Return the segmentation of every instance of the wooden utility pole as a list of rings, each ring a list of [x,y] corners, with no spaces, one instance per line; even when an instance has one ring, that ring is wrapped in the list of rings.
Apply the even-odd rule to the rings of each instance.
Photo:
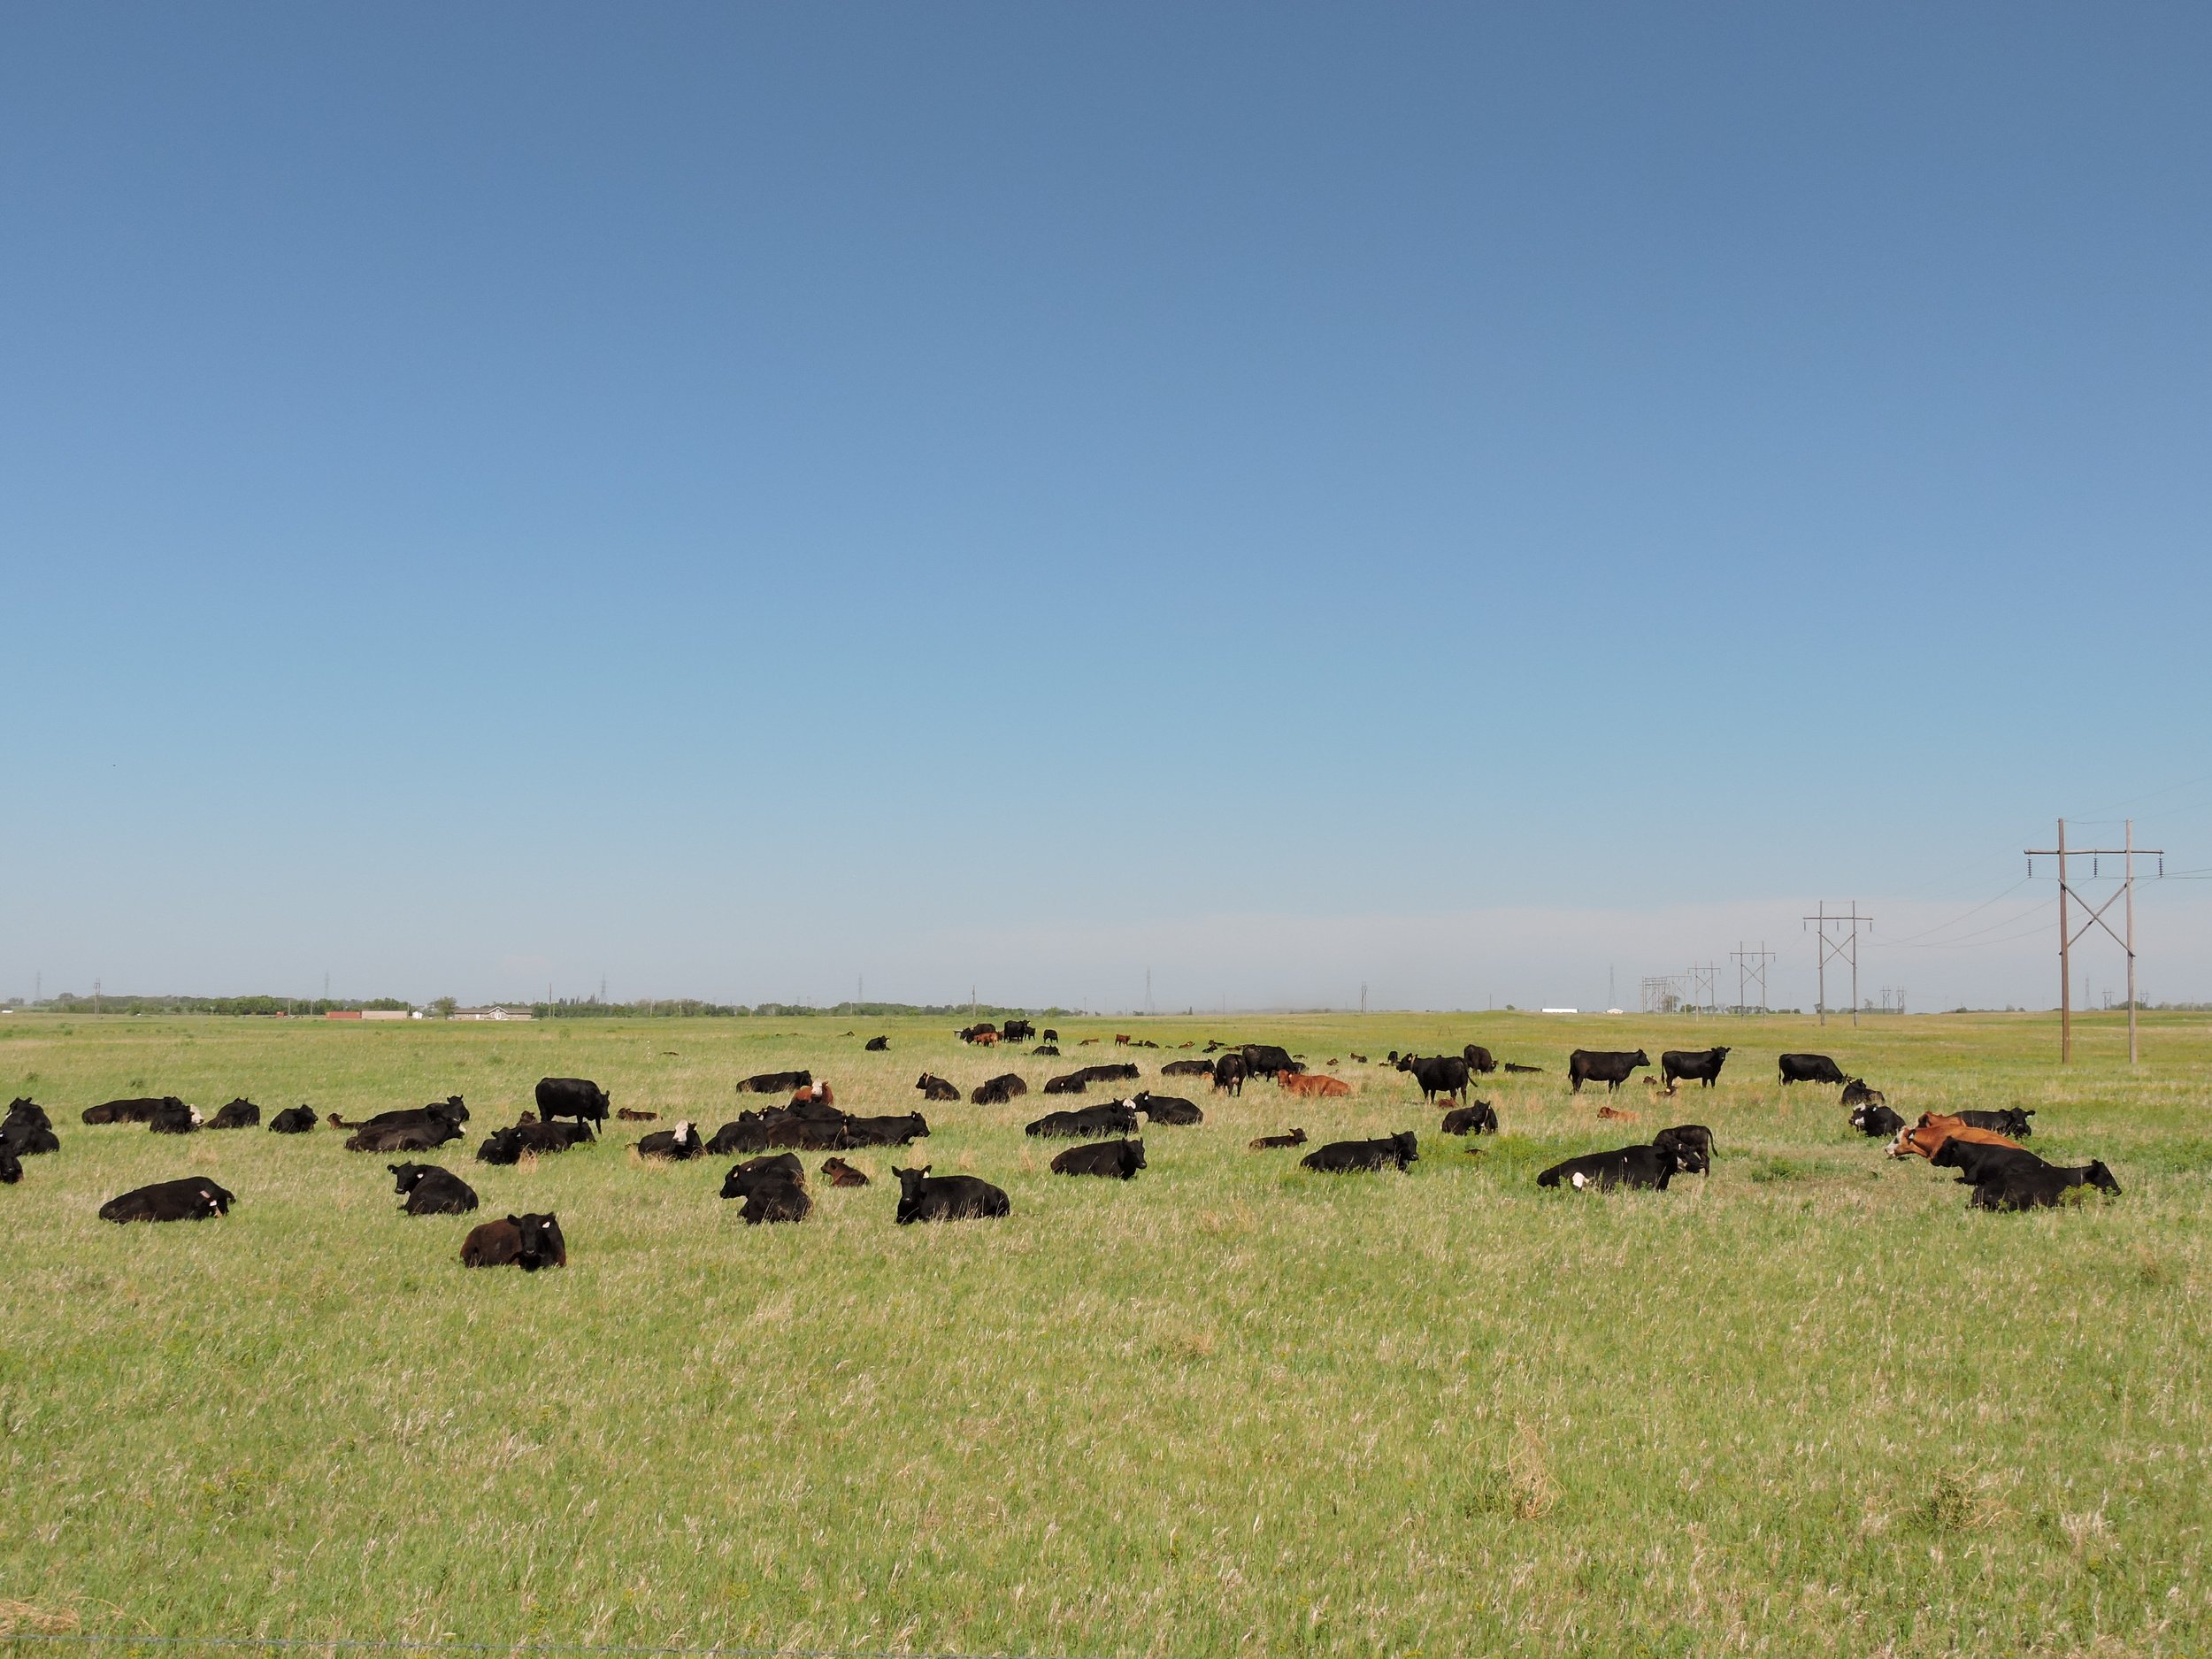
[[[1851,1010],[1854,1025],[1858,1025],[1859,1005],[1856,949],[1858,926],[1863,922],[1871,932],[1874,918],[1858,915],[1854,899],[1847,915],[1828,916],[1824,900],[1819,902],[1816,917],[1802,918],[1806,926],[1818,927],[1818,987],[1816,1004],[1820,1025],[1825,1025],[1824,972],[1826,963],[1832,957],[1848,960],[1851,971]],[[1847,924],[1849,931],[1840,938],[1831,939],[1827,931],[1831,925],[1842,926]]]
[[[2062,979],[2062,1064],[2070,1064],[2071,984],[2070,947],[2097,926],[2123,947],[2126,959],[2129,1064],[2139,1064],[2133,918],[2134,856],[2158,856],[2162,875],[2162,849],[2134,846],[2131,819],[2126,821],[2122,849],[2068,848],[2063,818],[2057,820],[2056,846],[2049,849],[2026,849],[2031,878],[2034,856],[2055,857],[2059,887],[2059,958]],[[2089,899],[2070,888],[2068,859],[2089,856],[2093,861],[2108,856],[2123,857],[2124,872],[2120,889],[2091,910]],[[2103,918],[2116,899],[2123,901],[2124,935],[2116,933]],[[2069,899],[2079,901],[2088,916],[2078,931],[2071,927]],[[2101,873],[2093,862],[2093,879]]]

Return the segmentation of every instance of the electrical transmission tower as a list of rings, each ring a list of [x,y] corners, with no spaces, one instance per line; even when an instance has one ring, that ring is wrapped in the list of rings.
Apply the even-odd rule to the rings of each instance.
[[[1686,1000],[1685,976],[1679,974],[1642,976],[1640,982],[1640,1005],[1642,1012],[1664,1014],[1677,1012]]]
[[[1847,915],[1831,915],[1824,900],[1819,902],[1816,917],[1801,918],[1807,927],[1816,927],[1819,945],[1817,1006],[1820,1024],[1824,1025],[1826,1012],[1824,986],[1825,967],[1831,959],[1848,961],[1851,975],[1851,1010],[1854,1025],[1858,1025],[1859,1008],[1857,948],[1859,926],[1863,924],[1872,932],[1873,918],[1858,914],[1854,899]],[[1831,927],[1848,930],[1832,937]]]
[[[1718,968],[1716,963],[1709,962],[1702,964],[1692,963],[1685,976],[1689,988],[1686,1002],[1694,1012],[1718,1012],[1717,996]]]
[[[2031,878],[2034,856],[2055,856],[2057,862],[2059,933],[2059,955],[2062,979],[2062,1064],[2071,1063],[2070,1025],[2071,1010],[2070,945],[2098,926],[2124,948],[2126,956],[2129,1064],[2138,1063],[2133,914],[2134,857],[2137,853],[2159,858],[2162,877],[2163,850],[2134,846],[2131,818],[2125,823],[2124,844],[2121,849],[2067,847],[2064,818],[2057,820],[2057,843],[2054,849],[2026,849]],[[2092,856],[2093,879],[2101,879],[2099,860],[2105,856],[2122,857],[2125,863],[2119,889],[2092,910],[2089,900],[2070,886],[2068,857]],[[2116,900],[2124,900],[2124,937],[2114,932],[2103,917]],[[2088,917],[2077,932],[2070,927],[2069,897],[2082,905]]]
[[[1767,966],[1775,955],[1763,944],[1755,950],[1740,941],[1739,947],[1730,954],[1739,969],[1739,1013],[1748,1013],[1753,1006],[1750,993],[1755,987],[1757,992],[1757,1010],[1762,1013],[1768,1012]]]

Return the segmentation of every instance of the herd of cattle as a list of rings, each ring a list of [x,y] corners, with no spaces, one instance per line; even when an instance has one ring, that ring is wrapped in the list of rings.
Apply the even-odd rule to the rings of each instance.
[[[786,1095],[782,1103],[741,1111],[707,1137],[689,1120],[643,1133],[633,1148],[641,1159],[671,1163],[737,1156],[720,1188],[747,1224],[802,1222],[813,1208],[799,1153],[909,1147],[932,1132],[921,1112],[864,1117],[840,1110],[829,1084],[802,1070],[755,1074],[736,1085],[739,1094]],[[2083,1187],[2116,1195],[2120,1187],[2101,1160],[2077,1167],[2050,1165],[2020,1143],[2032,1135],[2029,1108],[1924,1115],[1909,1125],[1881,1094],[1821,1054],[1782,1054],[1778,1060],[1780,1082],[1838,1085],[1853,1129],[1890,1141],[1889,1155],[1957,1171],[1977,1208],[2013,1210],[2058,1205]],[[1043,1083],[1043,1094],[1079,1095],[1102,1084],[1116,1099],[1048,1112],[1025,1125],[1028,1136],[1077,1141],[1050,1160],[1053,1173],[1130,1180],[1148,1165],[1138,1126],[1197,1126],[1205,1116],[1194,1100],[1118,1087],[1141,1077],[1134,1063],[1088,1064]],[[650,1123],[657,1113],[615,1109],[605,1089],[589,1079],[545,1078],[535,1086],[534,1109],[480,1142],[477,1161],[504,1167],[595,1141],[610,1118]],[[1717,1151],[1710,1129],[1682,1123],[1658,1131],[1649,1141],[1567,1159],[1537,1176],[1539,1187],[1666,1189],[1676,1173],[1709,1174]],[[1213,1091],[1238,1096],[1253,1079],[1270,1079],[1294,1098],[1349,1094],[1350,1086],[1274,1044],[1207,1045],[1208,1056],[1167,1062],[1162,1077],[1207,1078]],[[1441,1133],[1458,1137],[1499,1132],[1494,1104],[1468,1098],[1472,1079],[1501,1069],[1489,1049],[1469,1043],[1458,1056],[1388,1055],[1431,1102],[1448,1097]],[[470,1110],[459,1095],[352,1122],[327,1114],[349,1151],[384,1155],[424,1154],[463,1137]],[[1011,1203],[1002,1188],[972,1176],[933,1176],[927,1164],[897,1171],[896,1224],[1007,1216]],[[460,1251],[464,1266],[515,1265],[527,1271],[566,1264],[565,1240],[554,1214],[521,1214],[481,1224],[468,1233]],[[82,1111],[85,1125],[138,1125],[166,1136],[258,1127],[260,1107],[237,1098],[209,1118],[175,1096],[111,1100]],[[209,1218],[227,1214],[235,1196],[205,1176],[189,1176],[126,1192],[100,1207],[100,1218],[119,1223]],[[469,1183],[441,1166],[408,1161],[387,1165],[406,1215],[467,1215],[480,1202]],[[1328,1173],[1404,1170],[1419,1157],[1415,1133],[1323,1144],[1301,1158],[1303,1168]],[[0,1185],[21,1180],[23,1157],[58,1152],[61,1143],[44,1109],[19,1097],[0,1120]],[[1566,1066],[1571,1093],[1601,1081],[1611,1095],[1651,1060],[1643,1051],[1573,1050]],[[1684,1081],[1714,1087],[1731,1049],[1666,1051],[1647,1087],[1671,1097]],[[959,1032],[972,1045],[1036,1039],[1031,1054],[1056,1055],[1056,1033],[1016,1020]],[[966,1094],[974,1105],[1003,1105],[1028,1093],[1025,1079],[1010,1071],[983,1080]],[[834,1155],[819,1165],[818,1178],[834,1187],[868,1187],[868,1175]],[[270,1131],[297,1135],[318,1128],[316,1114],[303,1104],[274,1113]],[[926,1071],[914,1085],[926,1102],[960,1101],[959,1087]],[[1303,1127],[1250,1141],[1255,1152],[1305,1147]],[[1625,1120],[1641,1115],[1606,1105],[1599,1117]],[[1540,1073],[1543,1068],[1507,1062],[1507,1072]],[[1117,1045],[1157,1047],[1118,1035]],[[880,1036],[865,1048],[888,1050]]]

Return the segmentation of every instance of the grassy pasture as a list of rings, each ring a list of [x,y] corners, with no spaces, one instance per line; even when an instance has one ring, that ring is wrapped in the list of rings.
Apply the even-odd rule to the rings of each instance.
[[[891,1026],[887,1056],[834,1019],[393,1026],[211,1019],[0,1020],[0,1088],[48,1106],[64,1144],[0,1194],[0,1630],[918,1648],[1057,1654],[2202,1654],[2211,1647],[2212,1024],[2150,1017],[2139,1074],[2121,1063],[2116,1017],[2100,1017],[2063,1076],[2049,1018],[1984,1016],[1843,1024],[1378,1015],[1361,1018],[1143,1020],[1148,1037],[1279,1040],[1355,1083],[1350,1100],[1295,1102],[1259,1084],[1235,1102],[1197,1091],[1206,1124],[1146,1133],[1151,1167],[1132,1185],[1056,1179],[1019,1126],[1046,1104],[933,1106],[921,1157],[1008,1187],[1008,1221],[895,1229],[890,1154],[853,1154],[883,1185],[827,1191],[804,1226],[746,1229],[717,1197],[723,1162],[646,1169],[625,1151],[643,1127],[519,1171],[475,1164],[472,1148],[547,1073],[595,1076],[622,1104],[721,1123],[743,1073],[809,1064],[857,1111],[905,1110],[925,1067],[967,1087],[1002,1068],[1031,1079],[1111,1051],[1073,1043],[1112,1025],[1063,1020],[1063,1062],[971,1052],[941,1023]],[[162,1136],[76,1122],[93,1102],[142,1092],[361,1114],[455,1093],[477,1116],[444,1157],[499,1212],[557,1210],[572,1250],[565,1272],[462,1272],[459,1219],[401,1217],[381,1158],[345,1154],[338,1133]],[[2112,1164],[2126,1196],[2052,1215],[1972,1215],[1949,1178],[1849,1133],[1832,1088],[1777,1087],[1773,1053],[1824,1048],[1886,1090],[1899,1110],[2028,1103],[2046,1156]],[[1470,1157],[1402,1076],[1344,1056],[1475,1041],[1549,1071],[1486,1081],[1506,1132]],[[1676,1121],[1711,1125],[1721,1161],[1665,1194],[1540,1194],[1537,1169]],[[1686,1047],[1738,1044],[1720,1087],[1663,1102],[1633,1083],[1617,1098],[1643,1120],[1610,1125],[1563,1087],[1569,1047]],[[1410,1177],[1316,1178],[1245,1142],[1301,1123],[1318,1140],[1417,1128],[1424,1157]],[[116,1229],[92,1214],[114,1192],[183,1172],[210,1173],[242,1196],[224,1222]]]

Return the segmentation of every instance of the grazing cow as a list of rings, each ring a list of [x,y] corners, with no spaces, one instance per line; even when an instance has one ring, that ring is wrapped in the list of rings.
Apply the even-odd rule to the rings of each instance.
[[[2070,1167],[2012,1164],[1973,1188],[1971,1205],[1991,1210],[2019,1210],[2040,1207],[2055,1207],[2065,1201],[2069,1193],[2078,1187],[2093,1187],[2116,1197],[2122,1191],[2108,1167],[2100,1159],[2084,1166]]]
[[[649,1132],[637,1142],[635,1149],[641,1158],[673,1162],[689,1161],[704,1156],[705,1147],[694,1124],[687,1119],[677,1123],[672,1130]]]
[[[1171,1061],[1161,1068],[1161,1076],[1176,1076],[1180,1075],[1213,1077],[1215,1073],[1215,1063],[1210,1060],[1195,1058]]]
[[[902,1186],[895,1219],[898,1225],[962,1219],[1007,1217],[1010,1212],[1010,1202],[1003,1190],[977,1178],[959,1175],[934,1179],[928,1174],[930,1166],[895,1171]]]
[[[1240,1096],[1249,1071],[1240,1052],[1227,1052],[1220,1055],[1214,1064],[1213,1084],[1216,1090]]]
[[[304,1103],[296,1107],[280,1110],[272,1118],[269,1127],[272,1133],[292,1134],[311,1133],[316,1125],[317,1118],[311,1106]]]
[[[813,1078],[810,1070],[801,1070],[757,1074],[748,1078],[734,1085],[738,1093],[772,1094],[787,1093],[811,1084]]]
[[[555,1215],[549,1213],[512,1216],[479,1225],[468,1233],[461,1248],[463,1267],[487,1267],[513,1264],[526,1271],[567,1265],[565,1240]]]
[[[387,1166],[396,1179],[396,1191],[403,1196],[403,1212],[411,1217],[436,1214],[459,1215],[475,1210],[479,1206],[478,1195],[465,1182],[440,1166],[410,1163]]]
[[[956,1087],[948,1080],[926,1072],[918,1079],[914,1087],[924,1093],[926,1102],[958,1102],[961,1094]]]
[[[1713,1134],[1709,1128],[1702,1125],[1686,1124],[1664,1128],[1654,1136],[1652,1144],[1662,1152],[1671,1154],[1682,1172],[1709,1175],[1715,1150]]]
[[[1411,1074],[1422,1090],[1425,1101],[1432,1101],[1437,1094],[1444,1092],[1463,1105],[1469,1084],[1470,1068],[1466,1060],[1456,1056],[1425,1059],[1408,1053],[1396,1063],[1396,1070]]]
[[[970,1098],[972,1104],[982,1105],[1003,1104],[1028,1092],[1025,1081],[1017,1074],[1006,1073],[986,1080],[973,1090]]]
[[[181,1104],[173,1097],[143,1097],[110,1101],[85,1110],[81,1115],[81,1121],[88,1125],[127,1124],[144,1124],[157,1110],[166,1105]]]
[[[1541,1074],[1544,1068],[1507,1062],[1503,1064],[1502,1070],[1509,1074]]]
[[[865,1052],[887,1052],[890,1047],[887,1036],[879,1035],[870,1039],[864,1046]]]
[[[166,1103],[147,1120],[147,1127],[151,1133],[180,1135],[194,1133],[202,1127],[205,1120],[196,1108],[191,1107],[180,1101]]]
[[[1849,1121],[1852,1127],[1868,1137],[1893,1138],[1906,1127],[1903,1118],[1884,1103],[1861,1103],[1851,1111]]]
[[[257,1104],[240,1097],[223,1106],[206,1126],[215,1130],[224,1130],[257,1127],[261,1121],[261,1113]]]
[[[116,1196],[100,1207],[98,1218],[120,1224],[140,1221],[158,1222],[203,1219],[226,1214],[235,1200],[234,1195],[207,1177],[195,1176],[156,1183]]]
[[[1042,1093],[1048,1095],[1084,1093],[1089,1080],[1083,1071],[1079,1071],[1048,1079],[1043,1087]]]
[[[1036,1034],[1036,1028],[1027,1018],[1018,1018],[1007,1020],[1001,1028],[1000,1035],[1002,1041],[1014,1042],[1033,1040]]]
[[[434,1116],[421,1123],[392,1125],[380,1127],[365,1126],[352,1133],[342,1145],[347,1151],[388,1154],[427,1151],[463,1136],[461,1126],[447,1118]]]
[[[1496,1071],[1497,1063],[1491,1052],[1485,1047],[1469,1042],[1463,1048],[1462,1056],[1471,1073],[1486,1075]],[[1364,1056],[1355,1055],[1353,1058],[1364,1062]]]
[[[547,1123],[562,1117],[603,1125],[609,1115],[611,1102],[606,1092],[594,1080],[569,1078],[543,1078],[536,1085],[534,1095],[539,1118]]]
[[[2017,1142],[1992,1131],[1972,1127],[1956,1117],[1924,1113],[1916,1125],[1901,1131],[1889,1150],[1889,1156],[1896,1159],[1916,1155],[1931,1158],[1948,1139],[1958,1138],[1970,1142],[2017,1148]]]
[[[1955,1115],[1969,1126],[1993,1131],[2014,1139],[2023,1140],[2032,1137],[2032,1129],[2028,1120],[2034,1113],[2034,1109],[2010,1108],[1987,1110],[1962,1110]]]
[[[1274,1076],[1285,1071],[1302,1071],[1304,1067],[1279,1045],[1245,1044],[1240,1051],[1248,1074],[1253,1076]]]
[[[1701,1081],[1708,1087],[1712,1087],[1731,1048],[1725,1046],[1717,1046],[1705,1050],[1663,1052],[1662,1065],[1666,1087],[1671,1094],[1678,1079]]]
[[[12,1105],[4,1118],[0,1118],[0,1145],[17,1158],[59,1152],[60,1144],[44,1110],[27,1099],[19,1099]]]
[[[1059,1041],[1061,1036],[1056,1029],[1047,1028],[1040,1033],[1042,1041],[1048,1043],[1056,1043]]]
[[[17,1154],[3,1141],[0,1141],[0,1185],[12,1185],[20,1181],[23,1173],[21,1163]]]
[[[1201,1124],[1204,1118],[1202,1110],[1194,1102],[1177,1097],[1157,1096],[1141,1090],[1128,1102],[1153,1124],[1187,1126]]]
[[[872,1146],[906,1146],[918,1138],[927,1138],[931,1132],[926,1118],[919,1112],[901,1115],[848,1118],[842,1144],[847,1148]]]
[[[1571,1158],[1543,1171],[1537,1179],[1539,1187],[1571,1187],[1576,1190],[1609,1190],[1622,1186],[1664,1190],[1679,1165],[1678,1153],[1650,1145],[1638,1145]]]
[[[1341,1079],[1325,1075],[1279,1071],[1274,1076],[1278,1085],[1285,1093],[1302,1098],[1348,1096],[1352,1092],[1349,1085]]]
[[[857,1187],[870,1185],[870,1177],[841,1157],[833,1156],[824,1161],[820,1173],[832,1187]]]
[[[659,1116],[657,1112],[622,1107],[616,1111],[615,1116],[618,1120],[627,1122],[654,1122],[658,1120]]]
[[[1501,1128],[1493,1105],[1478,1100],[1466,1106],[1448,1111],[1442,1119],[1441,1133],[1452,1135],[1497,1133]]]
[[[1571,1053],[1569,1072],[1571,1092],[1579,1093],[1585,1081],[1602,1081],[1608,1085],[1609,1093],[1615,1093],[1638,1066],[1647,1066],[1651,1062],[1641,1048],[1635,1051],[1595,1051],[1578,1049]]]
[[[1337,1173],[1377,1171],[1394,1168],[1402,1171],[1418,1157],[1417,1138],[1412,1132],[1401,1132],[1383,1138],[1329,1143],[1301,1159],[1302,1167],[1321,1172]]]
[[[1842,1085],[1847,1081],[1840,1069],[1831,1057],[1817,1053],[1781,1054],[1777,1059],[1781,1084],[1788,1085],[1799,1082],[1814,1082]]]
[[[1307,1144],[1308,1135],[1302,1127],[1295,1127],[1287,1134],[1258,1137],[1248,1142],[1248,1149],[1262,1150],[1287,1148]]]
[[[1117,1140],[1074,1146],[1056,1156],[1049,1164],[1052,1172],[1073,1176],[1101,1176],[1128,1180],[1147,1165],[1142,1140]]]
[[[1882,1092],[1869,1087],[1862,1078],[1852,1078],[1846,1080],[1840,1102],[1847,1110],[1862,1104],[1886,1105],[1886,1097]]]
[[[1931,1157],[1932,1166],[1959,1170],[1959,1184],[1978,1186],[1995,1176],[2000,1171],[2016,1164],[2044,1165],[2046,1162],[2035,1154],[2024,1148],[1966,1141],[1954,1138],[1944,1142]]]
[[[1136,1109],[1125,1101],[1073,1110],[1055,1111],[1025,1125],[1025,1134],[1041,1138],[1133,1134],[1138,1129]]]

